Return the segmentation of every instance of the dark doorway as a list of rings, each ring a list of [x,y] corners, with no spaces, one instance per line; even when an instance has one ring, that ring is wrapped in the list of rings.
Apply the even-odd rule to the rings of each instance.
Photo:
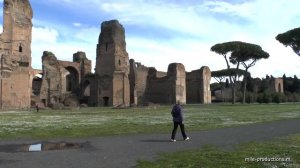
[[[69,73],[66,77],[66,91],[72,91],[72,83],[70,74]]]
[[[42,103],[43,103],[45,107],[47,106],[46,99],[42,99]]]
[[[278,92],[281,93],[282,92],[281,88],[281,84],[279,82],[278,87]]]
[[[90,83],[87,79],[84,83],[82,89],[83,87],[82,91],[81,96],[82,97],[80,101],[81,104],[85,104],[88,105],[89,103],[90,96],[91,94],[90,87]]]
[[[102,104],[106,107],[109,106],[109,97],[103,97],[103,103],[105,104]]]

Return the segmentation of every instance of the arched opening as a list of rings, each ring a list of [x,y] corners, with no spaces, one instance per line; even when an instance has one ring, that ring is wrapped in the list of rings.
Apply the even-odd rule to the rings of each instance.
[[[281,93],[282,92],[281,85],[279,82],[278,87],[278,92]]]
[[[66,76],[66,91],[69,92],[76,93],[78,89],[79,83],[79,74],[77,70],[73,67],[67,67],[65,68],[68,72]]]
[[[39,95],[42,82],[42,74],[37,74],[33,77],[32,84],[32,91],[33,95]]]
[[[34,107],[37,103],[41,102],[40,101],[39,97],[42,84],[42,74],[37,74],[33,77],[32,82],[32,87],[31,102],[31,106]]]

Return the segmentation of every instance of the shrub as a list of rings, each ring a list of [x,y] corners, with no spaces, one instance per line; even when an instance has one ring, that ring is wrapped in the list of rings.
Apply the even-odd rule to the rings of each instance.
[[[300,94],[298,93],[297,93],[293,92],[295,93],[287,92],[285,94],[286,99],[285,97],[286,101],[291,102],[299,102],[300,100]]]
[[[257,102],[261,104],[262,102],[263,104],[263,94],[261,93],[259,94],[258,94],[257,98]]]
[[[282,102],[281,94],[277,93],[276,93],[272,95],[272,102],[277,103],[278,104]]]
[[[246,97],[246,103],[248,103],[248,104],[256,102],[258,97],[255,93],[247,92]]]
[[[263,92],[263,96],[262,100],[263,98],[263,103],[267,103],[267,104],[271,102],[272,102],[272,98],[271,94],[265,92],[264,94]]]

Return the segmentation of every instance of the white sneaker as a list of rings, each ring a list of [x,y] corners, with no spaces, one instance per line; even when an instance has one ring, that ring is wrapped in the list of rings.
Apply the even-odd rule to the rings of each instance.
[[[176,142],[176,140],[174,139],[169,140],[172,142]]]
[[[187,137],[183,140],[187,141],[185,140],[191,140],[189,139],[191,138]]]

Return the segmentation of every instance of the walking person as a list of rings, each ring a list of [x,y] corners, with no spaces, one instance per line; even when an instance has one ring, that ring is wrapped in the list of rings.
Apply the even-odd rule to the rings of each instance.
[[[36,112],[39,112],[39,106],[36,102]]]
[[[184,140],[189,140],[190,138],[186,135],[184,126],[183,121],[184,120],[183,113],[183,107],[181,105],[179,100],[173,107],[171,112],[173,119],[173,123],[174,125],[171,138],[171,142],[176,142],[175,138],[178,126],[179,124],[181,131],[182,135]]]

